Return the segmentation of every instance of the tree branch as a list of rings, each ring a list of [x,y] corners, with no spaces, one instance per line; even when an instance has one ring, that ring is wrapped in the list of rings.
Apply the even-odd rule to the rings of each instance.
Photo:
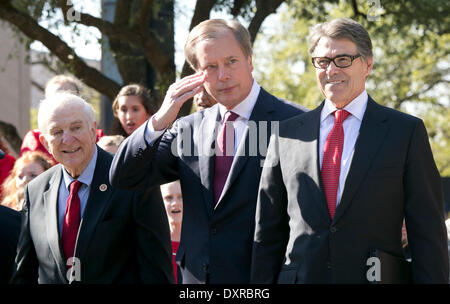
[[[261,26],[266,17],[271,14],[276,12],[277,8],[286,0],[276,0],[268,1],[256,0],[256,4],[257,10],[249,25],[248,29],[251,37],[251,41],[253,45],[256,38],[257,33],[258,33]]]
[[[192,19],[189,27],[189,31],[190,31],[197,25],[201,22],[210,18],[210,14],[212,9],[213,8],[217,1],[215,0],[197,0]]]
[[[230,13],[235,19],[238,16],[242,8],[247,2],[247,0],[236,0],[233,2],[233,6],[230,12]]]
[[[128,42],[138,48],[142,50],[146,58],[149,62],[159,73],[163,73],[172,67],[168,56],[154,35],[148,30],[138,33],[129,29],[129,27],[123,25],[122,20],[119,24],[115,24],[88,14],[74,11],[79,18],[71,21],[84,25],[96,27],[102,34],[107,36],[111,39],[115,39]],[[74,5],[68,5],[67,1],[59,0],[59,5],[61,8],[66,19],[67,17],[67,13]],[[121,14],[120,9],[116,8],[116,14]],[[145,5],[151,5],[151,2],[146,1]],[[125,6],[127,1],[123,1]],[[126,14],[121,13],[125,17]]]
[[[42,27],[33,19],[31,17],[20,12],[10,5],[0,5],[0,18],[7,21],[15,26],[27,36],[30,38],[41,42],[64,63],[70,72],[80,79],[87,85],[94,88],[100,92],[113,99],[120,88],[119,84],[107,77],[97,70],[88,66],[81,58],[77,56],[73,50],[66,43],[46,29]]]

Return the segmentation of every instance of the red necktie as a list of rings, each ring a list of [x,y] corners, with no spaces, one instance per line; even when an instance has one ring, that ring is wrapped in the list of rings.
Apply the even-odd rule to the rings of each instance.
[[[67,203],[63,225],[62,232],[62,238],[63,248],[66,260],[73,257],[74,253],[77,236],[80,222],[80,199],[78,195],[78,191],[82,184],[82,183],[75,179],[69,186],[70,191]]]
[[[214,205],[216,205],[219,199],[226,181],[232,164],[234,152],[234,128],[233,123],[239,116],[239,115],[230,111],[227,111],[224,116],[224,121],[221,129],[217,138],[217,146],[215,159],[214,180]]]
[[[344,133],[342,125],[344,121],[350,113],[344,110],[337,110],[334,112],[335,120],[334,125],[326,140],[324,148],[321,175],[328,207],[331,219],[334,217],[337,203],[337,194],[339,183],[341,161],[344,139]]]

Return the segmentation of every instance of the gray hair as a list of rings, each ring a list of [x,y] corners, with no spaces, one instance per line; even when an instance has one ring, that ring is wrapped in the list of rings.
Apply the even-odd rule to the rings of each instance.
[[[252,55],[252,49],[249,32],[243,25],[236,20],[210,19],[200,23],[191,30],[187,38],[184,49],[186,59],[190,65],[195,71],[198,67],[198,60],[196,57],[196,44],[201,41],[215,39],[222,33],[227,30],[231,31],[239,44],[243,53],[247,58]]]
[[[309,53],[312,55],[321,37],[327,37],[335,39],[348,39],[355,43],[359,54],[365,59],[373,56],[372,49],[372,43],[369,34],[363,26],[352,19],[340,18],[331,21],[315,25],[311,30],[308,38],[309,42]]]
[[[77,105],[81,106],[85,114],[88,124],[91,125],[96,121],[94,111],[91,105],[84,100],[80,97],[70,93],[64,92],[56,93],[44,99],[40,102],[38,114],[38,127],[42,134],[47,134],[45,129],[47,125],[49,116],[57,109],[61,107],[65,107],[71,105]]]

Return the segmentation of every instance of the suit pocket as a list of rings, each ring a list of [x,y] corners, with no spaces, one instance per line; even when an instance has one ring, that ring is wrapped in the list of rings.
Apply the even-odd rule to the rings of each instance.
[[[278,275],[277,284],[296,284],[297,270],[296,268],[288,268],[286,269],[282,269]]]

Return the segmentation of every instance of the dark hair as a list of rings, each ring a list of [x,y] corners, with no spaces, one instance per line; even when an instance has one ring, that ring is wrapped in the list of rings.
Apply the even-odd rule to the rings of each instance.
[[[335,19],[329,22],[319,24],[313,27],[309,36],[309,51],[312,55],[321,37],[327,37],[335,39],[348,39],[355,43],[359,54],[365,59],[372,57],[372,43],[369,35],[362,25],[351,19],[342,18],[338,19]]]
[[[123,96],[137,96],[141,102],[145,109],[148,115],[152,116],[155,112],[153,108],[154,99],[152,95],[150,90],[143,86],[139,84],[130,84],[121,88],[121,89],[115,98],[112,105],[113,114],[115,118],[113,122],[112,130],[112,134],[117,135],[121,135],[128,138],[128,135],[123,128],[120,122],[117,118],[118,117],[117,113],[119,108],[118,99]]]

